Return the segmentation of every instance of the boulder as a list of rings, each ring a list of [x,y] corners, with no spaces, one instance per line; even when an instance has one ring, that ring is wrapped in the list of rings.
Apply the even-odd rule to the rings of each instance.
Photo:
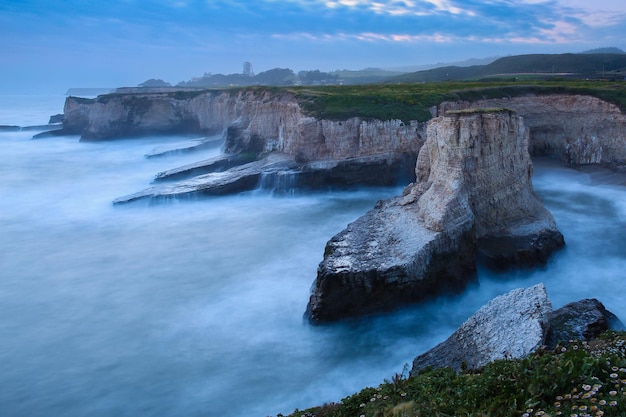
[[[305,315],[313,324],[386,310],[462,287],[475,278],[475,264],[478,254],[486,263],[501,267],[532,266],[544,263],[552,252],[564,245],[563,237],[556,227],[555,221],[534,192],[531,181],[532,165],[528,151],[528,132],[521,117],[506,109],[471,109],[452,113],[430,120],[427,129],[427,139],[417,158],[415,183],[406,188],[403,196],[383,202],[329,241],[319,267]]]
[[[624,324],[614,314],[607,310],[601,302],[596,299],[586,299],[570,303],[553,312],[550,316],[550,325],[547,333],[546,344],[549,348],[553,348],[559,343],[566,343],[572,340],[584,340],[589,341],[594,339],[607,330],[624,330]]]
[[[495,298],[482,307],[455,331],[449,338],[432,349],[414,359],[411,376],[428,367],[438,368],[449,367],[458,372],[463,369],[477,369],[496,359],[523,358],[544,344],[545,332],[552,310],[552,306],[543,283],[526,289],[517,289]]]

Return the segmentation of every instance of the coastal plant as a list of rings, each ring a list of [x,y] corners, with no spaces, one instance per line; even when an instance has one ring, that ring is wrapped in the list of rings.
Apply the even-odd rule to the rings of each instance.
[[[448,368],[426,369],[408,378],[399,373],[376,388],[370,387],[345,398],[341,402],[292,413],[289,417],[402,417],[435,416],[507,417],[564,416],[626,416],[626,332],[607,332],[600,338],[591,342],[571,341],[557,345],[554,349],[540,349],[523,359],[508,359],[495,361],[478,370],[466,370],[458,373]]]

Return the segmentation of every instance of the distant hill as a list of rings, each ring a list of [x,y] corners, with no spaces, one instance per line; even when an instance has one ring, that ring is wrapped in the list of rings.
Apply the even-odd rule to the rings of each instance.
[[[618,79],[623,80],[626,75],[626,54],[604,53],[587,53],[585,54],[535,54],[511,56],[498,59],[489,64],[466,67],[450,66],[405,74],[391,78],[388,83],[451,81],[479,80],[500,79],[542,79],[558,77],[569,78],[589,78]]]
[[[626,52],[616,47],[605,47],[603,48],[599,48],[587,51],[581,52],[584,54],[601,54],[599,53],[605,54],[609,53],[614,54],[626,54]]]
[[[421,71],[443,67],[448,67],[452,66],[461,67],[466,67],[480,65],[487,65],[500,58],[498,55],[494,57],[480,58],[473,58],[461,61],[431,64],[399,67],[389,68],[386,70],[394,72],[405,73]]]

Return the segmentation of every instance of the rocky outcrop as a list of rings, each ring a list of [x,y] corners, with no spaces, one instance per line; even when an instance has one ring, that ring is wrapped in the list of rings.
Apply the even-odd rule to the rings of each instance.
[[[526,125],[530,130],[529,152],[534,156],[550,156],[570,164],[603,164],[613,168],[626,168],[626,117],[617,106],[592,96],[578,95],[554,94],[552,95],[531,95],[498,99],[491,99],[468,102],[445,102],[438,106],[437,113],[443,115],[448,111],[474,107],[504,107],[514,110],[523,117]]]
[[[473,278],[477,253],[490,264],[501,266],[532,266],[543,263],[552,252],[565,244],[552,217],[534,193],[531,182],[532,166],[528,152],[528,132],[521,117],[506,109],[474,109],[436,118],[429,122],[426,142],[419,155],[416,167],[416,183],[407,187],[403,196],[382,202],[328,242],[305,314],[311,322],[318,323],[389,309],[453,289],[461,288]]]
[[[446,340],[425,353],[416,357],[413,362],[411,376],[428,367],[437,368],[449,367],[458,372],[462,369],[478,369],[497,359],[523,358],[544,344],[546,330],[552,310],[552,306],[542,283],[527,289],[517,289],[495,298],[481,308],[465,322]]]
[[[596,299],[586,299],[576,302],[570,303],[553,312],[550,317],[550,324],[545,343],[549,348],[553,348],[559,343],[567,343],[571,340],[585,340],[589,341],[598,337],[604,332],[608,330],[624,330],[624,324],[614,314],[607,310],[601,302]]]
[[[495,360],[524,358],[532,352],[545,346],[551,349],[564,340],[565,344],[572,340],[591,341],[607,330],[621,330],[625,327],[614,314],[608,311],[598,300],[588,299],[569,304],[553,312],[543,283],[526,289],[517,289],[495,298],[481,308],[465,322],[445,341],[414,359],[411,374],[415,375],[427,367],[438,368],[449,367],[458,372],[463,369],[473,370],[478,369]]]
[[[139,200],[163,200],[184,197],[193,197],[202,195],[213,196],[236,193],[255,188],[259,184],[262,175],[271,175],[272,173],[288,171],[296,166],[294,158],[285,154],[274,153],[266,158],[238,166],[223,172],[212,172],[177,182],[163,184],[140,191],[136,193],[115,199],[113,204],[121,204]]]
[[[343,189],[359,185],[382,186],[392,186],[404,180],[406,182],[411,175],[414,158],[409,154],[390,153],[337,160],[302,162],[296,161],[294,156],[278,152],[272,152],[259,158],[246,154],[227,154],[174,169],[158,173],[155,178],[156,185],[135,193],[115,199],[113,204],[121,204],[143,199],[156,200],[203,195],[221,195],[238,193],[259,188],[264,188],[276,192],[290,192],[295,190]]]

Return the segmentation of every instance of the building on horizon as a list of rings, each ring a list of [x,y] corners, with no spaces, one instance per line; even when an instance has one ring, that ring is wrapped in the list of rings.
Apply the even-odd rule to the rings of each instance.
[[[249,77],[254,77],[254,72],[252,67],[252,63],[249,61],[245,61],[243,64],[243,75]]]

